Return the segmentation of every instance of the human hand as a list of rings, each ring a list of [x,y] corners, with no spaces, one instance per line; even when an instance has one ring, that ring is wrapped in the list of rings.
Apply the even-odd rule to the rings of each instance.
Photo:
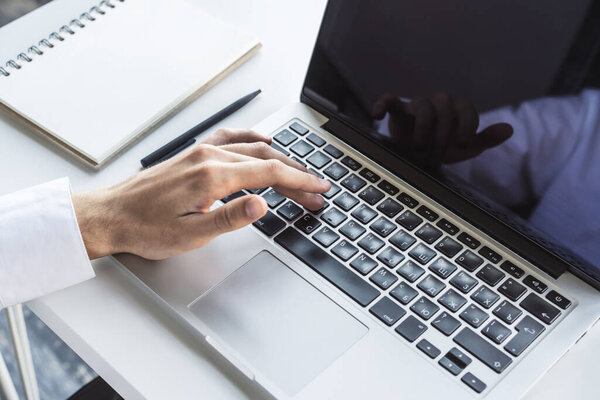
[[[215,201],[242,189],[253,189],[271,186],[280,193],[310,209],[320,209],[323,205],[323,199],[319,194],[330,190],[330,183],[310,173],[302,166],[269,146],[271,139],[247,130],[219,130],[198,145],[162,163],[143,171],[115,186],[73,195],[73,202],[78,222],[88,255],[92,259],[115,253],[131,253],[150,259],[162,259],[203,246],[218,235],[246,226],[264,216],[268,208],[264,199],[256,195],[249,195],[238,198],[212,211],[209,210]]]

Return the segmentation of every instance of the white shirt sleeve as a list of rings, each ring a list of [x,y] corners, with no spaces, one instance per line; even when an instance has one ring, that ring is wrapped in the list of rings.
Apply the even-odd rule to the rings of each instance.
[[[95,276],[79,230],[72,202],[68,177],[57,180],[0,197],[0,309],[29,300],[78,283]]]

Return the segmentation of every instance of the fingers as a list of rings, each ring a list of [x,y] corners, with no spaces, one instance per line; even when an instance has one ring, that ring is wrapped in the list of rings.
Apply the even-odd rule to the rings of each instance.
[[[480,148],[481,151],[498,146],[499,145],[510,138],[513,133],[513,128],[510,124],[506,123],[496,123],[486,128],[476,135],[475,140],[475,147]]]
[[[402,102],[398,97],[392,94],[388,93],[382,96],[373,104],[372,111],[372,116],[376,119],[380,120],[383,119],[386,113],[389,112],[391,113],[399,111],[403,111]]]
[[[269,144],[271,143],[271,138],[262,135],[254,131],[246,129],[219,129],[202,141],[202,143],[220,146],[235,143],[246,143],[263,142]]]
[[[461,148],[466,148],[473,137],[476,134],[479,123],[479,119],[477,111],[471,103],[466,101],[460,101],[455,103],[455,108],[457,119],[457,131],[455,136],[456,142]]]
[[[295,168],[306,173],[307,169],[297,162],[286,156],[280,152],[274,149],[264,142],[257,142],[255,143],[242,143],[220,146],[220,149],[246,156],[264,160],[269,159],[276,159],[291,167]]]
[[[434,147],[429,161],[434,165],[439,165],[447,148],[448,143],[455,129],[455,112],[452,98],[450,95],[443,93],[438,93],[432,97],[431,102],[435,110],[437,117],[435,125],[435,133],[431,145]]]
[[[428,99],[419,99],[410,103],[411,111],[415,117],[415,123],[413,139],[413,143],[416,150],[421,152],[427,150],[428,143],[430,143],[435,124],[436,115],[434,107]]]

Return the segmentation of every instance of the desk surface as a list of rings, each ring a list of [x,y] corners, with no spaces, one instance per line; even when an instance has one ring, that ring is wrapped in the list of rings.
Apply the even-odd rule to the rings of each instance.
[[[94,262],[97,278],[34,301],[29,304],[35,313],[101,375],[127,399],[202,398],[234,399],[263,398],[264,394],[246,384],[242,375],[229,366],[213,351],[200,342],[163,311],[122,272],[109,257]],[[63,176],[70,176],[74,192],[115,183],[139,170],[139,159],[238,97],[257,88],[263,88],[263,94],[239,112],[226,120],[222,126],[235,127],[252,126],[285,104],[297,101],[324,7],[324,0],[286,2],[261,0],[221,2],[194,0],[207,10],[254,33],[261,39],[263,46],[260,53],[180,113],[99,172],[93,172],[7,119],[0,115],[0,160],[0,193],[5,193]],[[600,324],[593,329],[529,391],[528,399],[592,398],[596,387],[597,363],[600,358]],[[60,0],[77,15],[82,8],[80,0]]]

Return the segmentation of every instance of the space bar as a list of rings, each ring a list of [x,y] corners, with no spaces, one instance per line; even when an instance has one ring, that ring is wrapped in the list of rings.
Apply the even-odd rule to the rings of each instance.
[[[379,296],[380,292],[372,286],[363,280],[315,244],[292,227],[291,226],[275,237],[275,241],[333,284],[361,305],[366,306]]]

